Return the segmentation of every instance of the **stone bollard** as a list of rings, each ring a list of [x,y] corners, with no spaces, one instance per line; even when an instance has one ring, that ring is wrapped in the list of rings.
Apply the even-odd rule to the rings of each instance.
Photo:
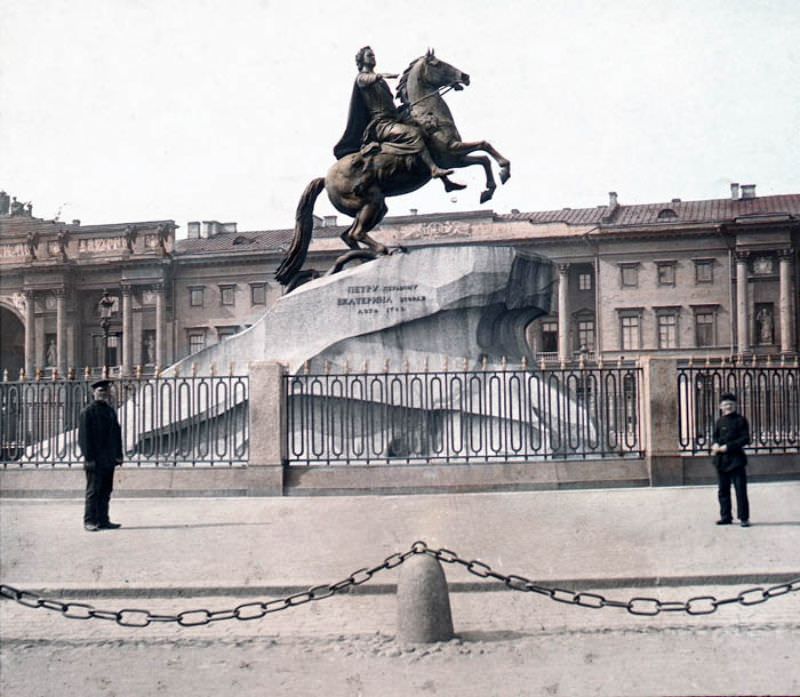
[[[401,567],[397,590],[398,608],[398,629],[397,638],[402,643],[431,643],[441,641],[450,641],[453,637],[453,626],[447,586],[444,572],[438,560],[426,554],[417,554],[407,560]]]

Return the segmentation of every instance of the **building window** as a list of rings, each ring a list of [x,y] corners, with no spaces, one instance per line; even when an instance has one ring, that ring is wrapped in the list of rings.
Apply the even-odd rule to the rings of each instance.
[[[774,344],[774,307],[772,303],[757,303],[755,306],[755,321],[754,326],[755,332],[754,343],[757,345],[769,345]]]
[[[578,289],[581,291],[588,291],[592,290],[592,274],[587,272],[583,272],[578,274]]]
[[[709,347],[715,345],[715,313],[708,311],[697,311],[695,314],[695,347]]]
[[[221,305],[227,306],[231,306],[235,305],[235,285],[225,285],[220,287],[220,301]]]
[[[218,342],[221,342],[237,333],[239,329],[237,326],[228,326],[226,327],[217,327]]]
[[[620,335],[621,339],[620,346],[622,350],[639,350],[641,347],[641,318],[639,314],[627,314],[620,316]]]
[[[195,307],[204,307],[204,287],[189,287],[190,301],[190,306]]]
[[[695,260],[695,279],[696,283],[713,283],[713,260]]]
[[[266,284],[251,284],[251,305],[266,305]]]
[[[677,314],[671,313],[661,313],[657,315],[658,349],[672,349],[678,347],[678,319]]]
[[[95,335],[94,348],[94,366],[105,366],[112,367],[118,365],[119,335],[116,333],[110,333],[108,337],[108,358],[107,363],[104,363],[104,337],[101,335]]]
[[[638,276],[639,266],[638,262],[633,264],[620,264],[621,282],[622,287],[634,288],[638,287]]]
[[[190,331],[188,334],[189,354],[193,354],[198,352],[205,348],[205,331]]]
[[[675,269],[676,265],[675,262],[657,262],[657,286],[675,286]]]
[[[588,319],[584,320],[579,320],[577,324],[578,334],[578,349],[581,350],[593,351],[595,347],[595,324],[593,319]]]
[[[558,327],[557,322],[548,321],[541,324],[542,334],[542,344],[541,351],[545,353],[554,353],[558,351]]]

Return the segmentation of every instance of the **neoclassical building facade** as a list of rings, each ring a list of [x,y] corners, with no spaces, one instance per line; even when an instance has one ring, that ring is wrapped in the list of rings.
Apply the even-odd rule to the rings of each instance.
[[[733,185],[729,196],[712,200],[623,205],[615,194],[595,208],[497,214],[489,210],[387,217],[374,236],[387,245],[505,244],[525,248],[549,258],[558,266],[558,281],[550,314],[533,322],[526,331],[532,360],[569,361],[578,357],[614,359],[650,355],[703,358],[733,355],[795,357],[798,351],[800,272],[800,194],[757,197],[755,187]],[[0,192],[0,369],[10,380],[25,375],[97,371],[105,361],[117,371],[150,373],[253,324],[284,291],[272,278],[293,235],[290,229],[240,232],[235,223],[189,222],[185,238],[177,240],[174,220],[85,225],[35,218],[31,206],[22,206]],[[332,217],[319,219],[307,264],[323,273],[346,250],[338,236],[346,229]],[[100,324],[103,294],[110,299],[107,338]]]

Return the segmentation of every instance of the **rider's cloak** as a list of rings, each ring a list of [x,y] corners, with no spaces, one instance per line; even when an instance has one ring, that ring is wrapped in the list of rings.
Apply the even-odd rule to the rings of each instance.
[[[344,133],[340,140],[334,147],[334,154],[337,160],[342,158],[349,154],[359,151],[362,145],[362,137],[371,119],[369,112],[356,80],[353,85],[346,128]]]

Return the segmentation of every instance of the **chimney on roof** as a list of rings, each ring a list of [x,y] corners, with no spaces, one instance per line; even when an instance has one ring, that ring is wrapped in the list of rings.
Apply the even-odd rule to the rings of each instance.
[[[601,223],[606,224],[612,223],[619,209],[617,192],[609,192],[609,201],[607,210],[601,218]]]
[[[741,199],[752,199],[756,198],[756,184],[747,184],[741,186]]]
[[[410,208],[409,211],[410,215],[415,216],[418,214],[418,209],[416,208]]]
[[[323,225],[325,227],[337,227],[337,215],[325,215]]]
[[[202,221],[199,236],[202,238],[210,238],[222,232],[226,232],[225,225],[229,224],[222,224],[215,220],[213,221]]]
[[[730,188],[731,186],[731,200],[738,200],[740,193],[739,183],[731,183]]]
[[[200,222],[196,221],[192,221],[187,223],[187,235],[188,239],[200,239]]]
[[[80,226],[81,222],[80,219],[73,219],[72,222],[73,225]]]

